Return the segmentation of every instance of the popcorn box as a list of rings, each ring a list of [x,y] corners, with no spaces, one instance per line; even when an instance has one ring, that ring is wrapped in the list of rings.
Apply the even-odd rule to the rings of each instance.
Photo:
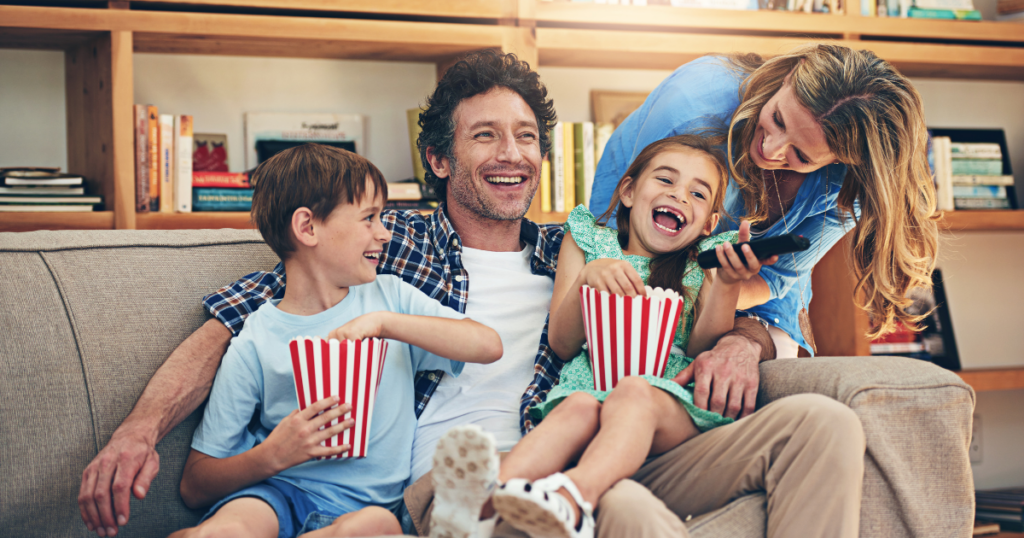
[[[580,288],[582,312],[587,343],[594,376],[595,390],[604,391],[613,389],[621,378],[633,375],[651,375],[661,377],[664,373],[675,333],[683,308],[683,299],[675,291],[646,287],[647,297],[625,297],[594,289],[585,285]]]
[[[353,427],[322,442],[321,446],[333,447],[348,444],[352,447],[339,455],[319,459],[333,459],[345,457],[366,457],[376,394],[380,383],[387,349],[386,341],[376,338],[360,340],[324,340],[318,337],[298,337],[289,342],[299,408],[303,409],[326,397],[337,395],[342,403],[350,403],[352,407],[350,412],[331,422],[330,427],[351,417],[354,421]]]

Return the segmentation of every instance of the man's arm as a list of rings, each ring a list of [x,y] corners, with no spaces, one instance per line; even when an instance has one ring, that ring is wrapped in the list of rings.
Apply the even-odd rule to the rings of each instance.
[[[171,430],[200,405],[209,393],[218,367],[231,338],[231,333],[218,319],[211,319],[178,346],[153,376],[130,414],[114,433],[109,442],[85,469],[78,500],[82,517],[88,528],[103,537],[116,536],[118,526],[128,523],[131,492],[139,499],[144,498],[152,481],[159,469],[159,458],[154,446]]]
[[[684,386],[694,380],[694,403],[697,407],[710,410],[732,418],[739,419],[754,412],[759,382],[759,363],[766,360],[773,360],[776,355],[774,344],[765,327],[757,320],[746,317],[736,317],[734,329],[721,337],[713,348],[698,355],[690,365],[677,375],[674,381]]]

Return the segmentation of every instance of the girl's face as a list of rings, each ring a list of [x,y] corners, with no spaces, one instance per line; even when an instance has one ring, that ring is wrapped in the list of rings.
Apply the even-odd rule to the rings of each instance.
[[[641,174],[620,192],[621,202],[631,209],[630,216],[629,242],[625,253],[650,257],[683,249],[711,232],[717,224],[720,215],[713,213],[712,203],[722,182],[721,172],[710,156],[687,147],[660,152],[656,155]]]
[[[836,161],[836,157],[829,148],[821,126],[811,113],[798,99],[788,77],[785,82],[772,98],[765,103],[758,118],[753,139],[749,151],[753,163],[761,169],[772,170],[791,170],[801,173],[810,173]]]

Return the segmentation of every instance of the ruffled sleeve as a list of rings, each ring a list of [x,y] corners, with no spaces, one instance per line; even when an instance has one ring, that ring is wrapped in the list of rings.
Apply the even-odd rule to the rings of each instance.
[[[586,252],[595,252],[595,234],[599,226],[597,223],[596,218],[585,205],[581,204],[574,208],[569,215],[566,221],[566,229],[571,233],[574,240],[581,249]]]

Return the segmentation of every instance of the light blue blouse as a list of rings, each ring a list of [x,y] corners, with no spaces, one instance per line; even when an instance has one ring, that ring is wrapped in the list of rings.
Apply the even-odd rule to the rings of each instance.
[[[670,136],[726,127],[740,102],[740,88],[745,75],[731,67],[724,58],[706,56],[679,67],[651,93],[641,107],[628,116],[613,134],[597,167],[590,207],[595,214],[601,214],[608,207],[615,188],[631,162],[650,143]],[[767,229],[753,233],[755,238],[793,233],[809,238],[812,246],[806,251],[781,257],[775,265],[763,267],[760,273],[770,288],[771,298],[767,303],[747,310],[785,331],[803,348],[810,350],[799,329],[798,312],[811,301],[811,269],[855,224],[850,216],[843,217],[837,206],[838,194],[846,173],[846,165],[836,164],[827,166],[807,175],[792,206],[784,217]],[[738,229],[739,218],[746,215],[743,199],[731,175],[723,205],[727,216],[721,220],[716,233]],[[859,203],[853,208],[859,217]],[[609,225],[615,225],[614,217],[609,220]]]

